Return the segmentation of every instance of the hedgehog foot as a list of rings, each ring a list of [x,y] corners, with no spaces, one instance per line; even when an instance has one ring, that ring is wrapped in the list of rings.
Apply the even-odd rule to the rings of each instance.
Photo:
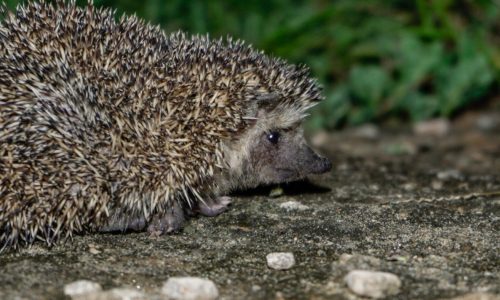
[[[227,210],[229,205],[231,202],[231,198],[228,196],[221,196],[214,200],[216,201],[211,201],[200,203],[199,204],[196,211],[202,215],[209,217],[214,217],[218,215]]]
[[[157,236],[168,233],[172,233],[180,231],[182,229],[185,218],[184,211],[180,205],[174,205],[170,210],[163,214],[158,214],[154,216],[150,221],[147,228],[148,233],[154,236]]]
[[[111,232],[115,232],[138,231],[143,231],[146,227],[146,222],[144,217],[131,218],[125,215],[117,214],[108,220],[108,222],[103,226],[99,228],[99,232],[104,232],[102,233]]]

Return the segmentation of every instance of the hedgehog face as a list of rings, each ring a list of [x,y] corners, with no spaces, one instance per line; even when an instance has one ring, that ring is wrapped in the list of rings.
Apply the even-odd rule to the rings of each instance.
[[[308,146],[303,136],[303,132],[300,125],[302,118],[290,119],[291,112],[286,110],[295,109],[288,107],[274,107],[271,111],[269,106],[259,108],[253,125],[238,139],[225,146],[225,156],[229,166],[227,181],[232,189],[251,188],[263,184],[273,184],[293,181],[304,178],[308,175],[324,173],[331,169],[331,164],[329,160],[318,155]]]
[[[246,164],[246,172],[253,174],[259,184],[266,183],[278,183],[287,182],[304,178],[309,174],[318,174],[326,172],[331,169],[331,164],[329,160],[318,155],[306,144],[300,124],[294,124],[293,127],[283,128],[273,128],[262,132],[257,132],[252,144],[249,147],[249,154]]]

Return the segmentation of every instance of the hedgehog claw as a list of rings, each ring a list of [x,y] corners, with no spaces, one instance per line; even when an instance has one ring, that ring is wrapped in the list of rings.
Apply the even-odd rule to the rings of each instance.
[[[231,198],[228,196],[222,196],[217,198],[214,202],[208,202],[200,203],[198,206],[197,212],[198,212],[203,215],[209,217],[214,217],[220,214],[228,209],[229,204],[231,204]]]

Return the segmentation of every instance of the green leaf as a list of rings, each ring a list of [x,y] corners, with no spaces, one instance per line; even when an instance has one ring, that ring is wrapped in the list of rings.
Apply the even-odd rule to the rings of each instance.
[[[370,65],[372,66],[355,66],[351,71],[349,77],[350,90],[357,101],[356,102],[362,105],[366,105],[372,107],[378,105],[389,86],[390,82],[390,78],[385,70],[378,66]]]

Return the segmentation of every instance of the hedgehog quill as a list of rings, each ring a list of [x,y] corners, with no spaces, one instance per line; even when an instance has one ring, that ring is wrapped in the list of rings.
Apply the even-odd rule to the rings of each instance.
[[[50,245],[80,232],[147,231],[153,234],[175,232],[181,228],[187,216],[195,214],[215,216],[223,212],[230,202],[229,192],[259,185],[293,181],[314,173],[323,173],[331,169],[331,163],[311,150],[304,140],[300,125],[308,109],[322,99],[320,88],[305,67],[291,65],[280,59],[270,57],[238,41],[227,39],[212,40],[205,36],[188,36],[180,32],[169,35],[135,17],[124,17],[116,21],[112,10],[94,7],[91,1],[84,7],[77,7],[74,1],[51,4],[41,1],[19,6],[15,13],[0,9],[5,18],[0,24],[0,248],[15,248],[41,240]]]

